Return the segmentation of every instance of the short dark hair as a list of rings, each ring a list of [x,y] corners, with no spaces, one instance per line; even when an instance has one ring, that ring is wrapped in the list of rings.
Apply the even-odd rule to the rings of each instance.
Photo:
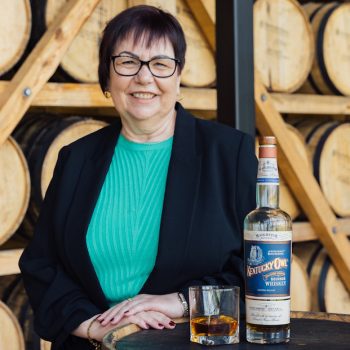
[[[107,90],[109,84],[110,68],[110,64],[111,56],[116,45],[131,35],[135,44],[144,36],[147,47],[151,46],[153,42],[162,39],[168,39],[172,45],[174,50],[175,56],[179,61],[178,66],[181,72],[184,66],[185,62],[186,43],[184,33],[180,24],[174,16],[156,7],[145,5],[140,5],[126,9],[110,20],[104,30],[100,46],[99,55],[99,62],[98,73],[100,86],[103,92]]]

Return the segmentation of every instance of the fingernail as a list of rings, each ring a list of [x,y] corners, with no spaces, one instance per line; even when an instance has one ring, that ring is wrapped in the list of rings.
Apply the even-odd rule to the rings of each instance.
[[[171,321],[169,323],[170,326],[175,326],[176,325],[175,322]]]
[[[102,319],[98,319],[98,320],[100,323],[104,321],[104,318],[100,318]]]
[[[162,324],[158,324],[159,327],[164,328],[164,326]]]
[[[129,310],[127,310],[123,313],[129,313]]]

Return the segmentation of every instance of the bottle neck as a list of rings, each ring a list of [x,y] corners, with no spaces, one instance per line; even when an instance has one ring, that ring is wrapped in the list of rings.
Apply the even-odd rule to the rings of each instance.
[[[279,208],[279,178],[276,155],[276,151],[275,146],[269,146],[269,150],[264,147],[260,146],[259,155],[259,164],[257,180],[256,199],[258,208],[264,207],[271,208]]]
[[[264,207],[277,209],[278,207],[279,209],[279,185],[273,184],[257,184],[256,193],[256,197],[257,207],[260,208]]]

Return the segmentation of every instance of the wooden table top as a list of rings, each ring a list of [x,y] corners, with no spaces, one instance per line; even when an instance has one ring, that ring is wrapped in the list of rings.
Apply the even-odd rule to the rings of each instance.
[[[245,339],[245,324],[241,321],[240,328],[240,343],[238,344],[215,346],[214,350],[227,350],[231,349],[240,350],[262,350],[267,349],[280,350],[285,349],[292,350],[296,349],[315,350],[340,350],[350,349],[350,315],[319,313],[291,312],[291,338],[289,343],[285,344],[281,344],[265,345],[248,343]],[[204,350],[206,346],[190,342],[188,319],[179,319],[175,330],[142,330],[135,325],[129,325],[113,330],[104,337],[103,350]]]

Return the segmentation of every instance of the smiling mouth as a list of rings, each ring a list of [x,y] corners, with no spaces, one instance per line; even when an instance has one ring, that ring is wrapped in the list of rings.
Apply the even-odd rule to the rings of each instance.
[[[136,98],[143,99],[151,99],[155,97],[156,95],[152,93],[144,93],[139,92],[135,93],[132,93],[131,95]]]

